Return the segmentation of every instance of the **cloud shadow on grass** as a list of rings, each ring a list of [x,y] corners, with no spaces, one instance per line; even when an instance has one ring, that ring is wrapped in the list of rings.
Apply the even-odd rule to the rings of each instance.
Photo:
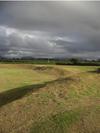
[[[70,78],[61,78],[51,81],[46,82],[39,84],[35,84],[22,87],[11,89],[0,93],[0,107],[2,107],[2,106],[12,102],[25,96],[33,92],[37,91],[42,88],[46,86],[48,84],[56,82],[60,82],[64,81],[73,80]]]
[[[14,101],[23,97],[24,96],[29,94],[30,93],[38,90],[46,85],[46,83],[42,83],[44,84],[38,84],[30,85],[22,87],[11,89],[0,93],[0,107]]]

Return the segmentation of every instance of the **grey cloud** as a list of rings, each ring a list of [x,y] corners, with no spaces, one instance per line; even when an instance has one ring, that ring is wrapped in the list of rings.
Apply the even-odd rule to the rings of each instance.
[[[78,57],[99,58],[100,56],[100,2],[58,2],[52,2],[48,1],[42,2],[37,1],[39,2],[33,1],[35,2],[0,2],[0,55],[5,56],[27,56],[54,57]]]

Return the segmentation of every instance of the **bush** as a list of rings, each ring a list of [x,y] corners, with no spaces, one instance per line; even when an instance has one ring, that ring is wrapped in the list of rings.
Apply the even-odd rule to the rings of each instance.
[[[97,72],[100,73],[100,68],[99,69],[98,67]]]

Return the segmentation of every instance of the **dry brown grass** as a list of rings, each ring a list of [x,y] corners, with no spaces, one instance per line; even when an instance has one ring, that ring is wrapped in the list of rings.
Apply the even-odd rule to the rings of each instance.
[[[0,108],[0,133],[31,133],[29,132],[36,133],[89,133],[99,133],[100,130],[99,125],[99,96],[100,80],[100,76],[96,73],[80,72],[82,71],[78,68],[73,68],[71,73],[71,69],[64,68],[60,66],[54,66],[54,68],[48,68],[50,72],[46,69],[47,70],[43,70],[45,74],[46,73],[52,72],[56,71],[55,73],[59,72],[58,73],[57,78],[53,80],[48,82],[38,90],[34,91],[34,89],[22,97],[12,101],[6,104]],[[57,121],[55,121],[54,116],[56,116]],[[62,74],[61,72],[61,78],[59,71],[64,73]],[[40,76],[42,72],[41,73],[39,69],[39,71]],[[71,111],[74,113],[70,114],[70,112]],[[56,122],[60,119],[59,123]],[[20,90],[19,88],[19,92],[20,94]],[[64,124],[62,124],[63,122],[64,120]],[[10,91],[9,96],[11,93]]]

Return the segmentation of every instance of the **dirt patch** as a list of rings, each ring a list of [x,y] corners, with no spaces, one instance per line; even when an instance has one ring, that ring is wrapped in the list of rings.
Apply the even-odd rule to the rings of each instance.
[[[54,75],[58,77],[60,76],[61,77],[65,75],[65,71],[61,69],[55,67],[49,66],[34,66],[33,69],[34,70],[38,72],[46,73]]]
[[[52,68],[54,67],[46,66],[34,66],[34,68],[33,69],[37,71],[46,71],[54,69]]]

